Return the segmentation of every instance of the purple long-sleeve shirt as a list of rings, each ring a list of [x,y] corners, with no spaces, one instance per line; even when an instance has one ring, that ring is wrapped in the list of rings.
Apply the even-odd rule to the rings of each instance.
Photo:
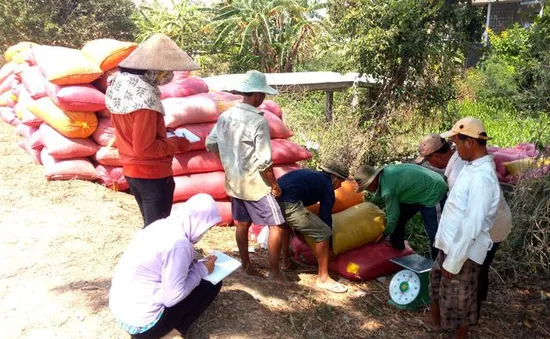
[[[202,278],[208,274],[208,270],[204,264],[195,260],[193,246],[208,229],[221,220],[214,204],[214,209],[211,215],[204,215],[186,218],[182,224],[182,217],[175,215],[155,222],[144,229],[139,231],[131,242],[116,268],[113,276],[109,304],[111,310],[117,319],[124,324],[139,327],[145,326],[156,320],[165,307],[172,307],[189,295],[194,288],[198,286]],[[205,198],[196,199],[198,204],[204,205]],[[212,198],[208,196],[213,205]]]

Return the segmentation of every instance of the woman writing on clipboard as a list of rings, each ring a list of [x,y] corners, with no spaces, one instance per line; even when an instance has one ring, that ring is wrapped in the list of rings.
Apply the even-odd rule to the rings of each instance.
[[[186,138],[178,136],[168,138],[164,118],[164,111],[158,86],[169,82],[173,76],[173,71],[186,71],[199,69],[198,65],[166,35],[158,33],[148,39],[119,64],[120,74],[114,76],[110,79],[106,94],[106,104],[111,114],[111,121],[116,133],[116,141],[125,177],[137,202],[144,220],[144,228],[155,221],[169,216],[171,211],[175,186],[172,169],[173,154],[189,150],[190,144]]]
[[[211,227],[220,222],[221,218],[212,197],[205,194],[198,194],[189,199],[181,209],[177,210],[169,217],[155,222],[145,229],[138,231],[120,260],[115,270],[110,291],[109,307],[124,329],[135,339],[160,338],[176,330],[184,336],[187,332],[190,326],[213,301],[222,287],[222,282],[215,285],[201,278],[213,272],[216,256],[209,256],[203,261],[194,260],[194,246]]]

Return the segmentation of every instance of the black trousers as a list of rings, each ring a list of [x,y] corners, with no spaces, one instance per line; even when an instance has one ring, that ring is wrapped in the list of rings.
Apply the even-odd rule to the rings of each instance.
[[[488,293],[489,277],[489,269],[500,243],[493,243],[491,250],[489,250],[482,266],[480,270],[478,286],[478,296],[477,300],[478,306],[478,314],[481,307],[481,302],[487,300]]]
[[[172,208],[175,185],[174,178],[171,176],[166,178],[156,179],[146,179],[126,177],[129,187],[137,202],[144,221],[144,228],[157,220],[165,218],[169,216]]]
[[[435,208],[431,208],[418,204],[400,204],[400,215],[396,226],[393,232],[390,236],[390,240],[394,248],[401,251],[405,249],[405,230],[408,222],[416,213],[420,212],[424,223],[426,233],[429,239],[430,245],[430,251],[431,257],[434,261],[439,251],[433,245],[438,227],[438,222]]]
[[[158,339],[164,336],[174,329],[178,330],[185,337],[190,327],[214,300],[218,294],[222,286],[222,282],[216,285],[202,279],[200,284],[184,299],[174,306],[169,308],[165,308],[163,314],[157,323],[150,329],[144,333],[132,335],[132,339]]]

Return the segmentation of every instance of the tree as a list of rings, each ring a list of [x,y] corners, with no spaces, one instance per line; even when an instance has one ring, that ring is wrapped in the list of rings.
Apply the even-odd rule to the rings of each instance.
[[[204,54],[209,52],[209,45],[208,36],[203,29],[207,24],[209,19],[206,12],[202,9],[196,1],[188,0],[176,1],[172,0],[172,5],[170,9],[164,8],[156,0],[152,6],[141,6],[134,16],[134,20],[138,28],[137,40],[141,41],[145,40],[155,33],[161,32],[167,35],[189,54],[192,55]]]
[[[213,7],[214,17],[211,24],[207,26],[214,36],[214,53],[225,53],[229,51],[235,53],[234,71],[242,71],[252,68],[258,68],[264,72],[291,72],[297,64],[312,51],[312,46],[319,31],[323,29],[323,22],[317,12],[325,6],[324,2],[301,0],[267,0],[263,1],[251,0],[226,0]]]
[[[454,97],[454,79],[460,71],[463,60],[463,52],[475,29],[480,13],[471,6],[471,1],[429,0],[389,0],[385,1],[367,0],[333,0],[329,9],[330,17],[341,37],[348,47],[348,58],[357,65],[358,72],[372,76],[381,82],[381,91],[374,105],[378,114],[387,115],[404,102],[410,107],[416,107],[427,113],[435,109],[445,109],[447,102]]]
[[[135,8],[131,0],[31,0],[11,0],[0,3],[0,47],[3,51],[10,46],[21,41],[31,41],[41,44],[59,45],[76,48],[80,48],[89,40],[100,38],[111,38],[123,40],[134,40],[135,26],[131,20],[131,16]]]

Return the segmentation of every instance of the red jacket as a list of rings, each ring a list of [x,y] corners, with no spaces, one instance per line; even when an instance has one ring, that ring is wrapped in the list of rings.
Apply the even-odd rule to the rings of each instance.
[[[111,121],[116,133],[116,141],[123,167],[124,175],[133,178],[156,179],[168,177],[173,175],[172,168],[173,155],[179,151],[189,147],[189,142],[183,138],[167,138],[167,133],[165,123],[162,114],[152,110],[142,109],[128,114],[111,114]]]

